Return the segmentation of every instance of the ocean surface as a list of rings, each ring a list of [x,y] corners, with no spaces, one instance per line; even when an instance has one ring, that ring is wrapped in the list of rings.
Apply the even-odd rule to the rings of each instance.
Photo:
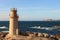
[[[54,34],[55,35],[56,34],[60,34],[60,28],[56,28],[53,26],[60,26],[60,21],[19,21],[18,24],[19,30],[22,32],[28,31],[33,32],[39,32],[43,33]],[[5,32],[7,32],[9,29],[9,21],[0,21],[0,31]]]

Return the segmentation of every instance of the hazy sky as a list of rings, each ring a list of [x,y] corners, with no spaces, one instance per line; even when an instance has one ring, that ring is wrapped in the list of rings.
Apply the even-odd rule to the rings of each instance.
[[[60,0],[0,0],[0,20],[8,20],[9,18],[10,8],[17,8],[19,17],[19,20],[36,20],[49,19],[60,19]]]

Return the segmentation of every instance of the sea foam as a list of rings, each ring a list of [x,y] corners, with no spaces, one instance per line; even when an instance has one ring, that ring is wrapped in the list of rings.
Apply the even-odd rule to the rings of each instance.
[[[9,29],[5,26],[1,26],[3,27],[0,27],[0,29]]]
[[[10,32],[8,31],[1,31],[4,32]]]
[[[37,26],[33,26],[35,27],[31,27],[29,28],[38,29],[42,29],[49,30],[53,30],[57,28],[51,27],[45,27]]]

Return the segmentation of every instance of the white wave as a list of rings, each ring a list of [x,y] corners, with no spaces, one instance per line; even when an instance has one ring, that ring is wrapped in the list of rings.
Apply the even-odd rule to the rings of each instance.
[[[55,28],[45,28],[45,30],[53,30]]]
[[[0,27],[0,29],[9,29],[5,26],[1,26],[3,27]]]
[[[29,27],[31,28],[35,28],[40,29],[42,27],[38,26],[39,27],[36,26],[34,27]]]
[[[29,28],[40,29],[51,30],[56,29],[52,27],[47,27],[35,26],[36,27],[31,27]]]
[[[8,31],[1,31],[4,32],[10,32]]]

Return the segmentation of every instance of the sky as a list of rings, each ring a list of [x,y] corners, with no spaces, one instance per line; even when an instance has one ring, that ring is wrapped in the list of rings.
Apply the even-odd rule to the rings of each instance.
[[[17,8],[17,12],[19,17],[19,20],[24,21],[36,21],[49,19],[58,20],[60,20],[60,0],[0,0],[0,20],[9,20],[10,9],[13,8]]]

